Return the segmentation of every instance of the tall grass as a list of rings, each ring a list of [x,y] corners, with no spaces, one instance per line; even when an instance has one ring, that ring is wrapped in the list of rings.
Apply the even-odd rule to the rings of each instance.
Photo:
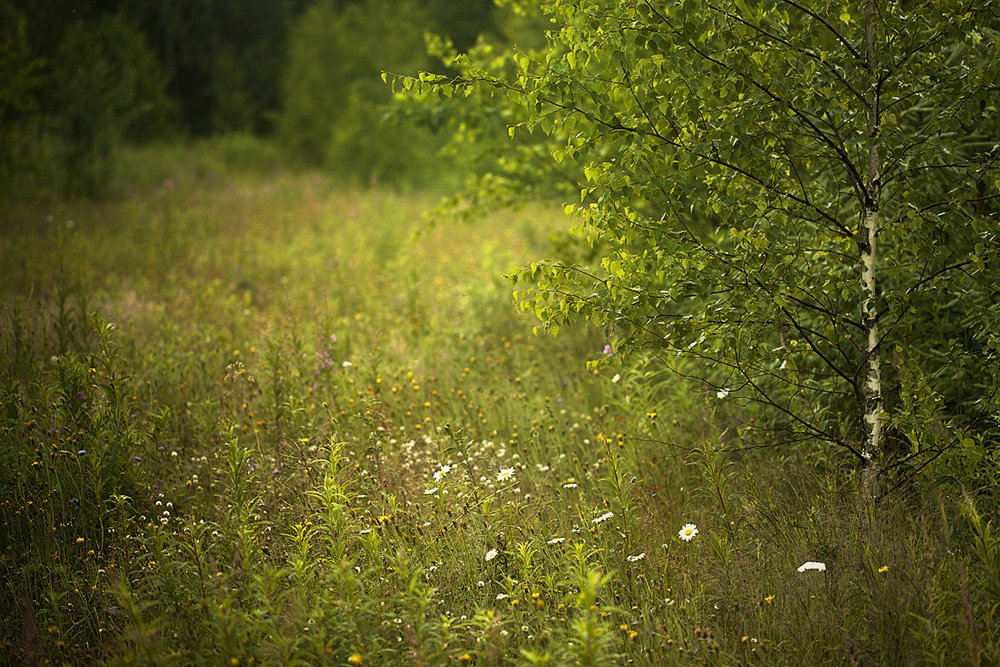
[[[590,329],[563,331],[557,339],[533,336],[531,322],[514,312],[501,273],[547,252],[547,237],[565,224],[559,213],[540,208],[499,215],[464,226],[425,228],[420,219],[431,198],[342,190],[322,177],[270,169],[240,170],[202,156],[203,169],[163,171],[172,159],[152,150],[129,157],[134,180],[106,202],[27,202],[9,209],[0,246],[3,362],[0,366],[0,612],[0,652],[24,663],[305,664],[989,664],[998,660],[1000,572],[996,519],[956,486],[919,480],[873,509],[861,505],[853,476],[830,451],[779,449],[737,424],[739,408],[687,385],[654,361],[622,363]],[[822,561],[827,570],[797,572],[803,561]],[[689,522],[698,527],[690,541],[678,533]]]

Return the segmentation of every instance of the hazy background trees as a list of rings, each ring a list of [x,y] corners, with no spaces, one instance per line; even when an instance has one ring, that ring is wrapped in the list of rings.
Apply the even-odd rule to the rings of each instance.
[[[490,0],[256,0],[180,0],[162,3],[139,0],[54,0],[42,3],[25,0],[0,0],[0,179],[9,186],[88,194],[98,193],[108,181],[110,157],[120,142],[169,141],[237,133],[276,138],[294,163],[337,169],[349,157],[343,175],[366,184],[373,181],[403,182],[425,171],[435,141],[427,130],[387,128],[383,123],[391,93],[379,78],[383,69],[406,74],[433,67],[425,49],[425,34],[442,35],[464,50],[482,35],[498,36],[495,7]]]

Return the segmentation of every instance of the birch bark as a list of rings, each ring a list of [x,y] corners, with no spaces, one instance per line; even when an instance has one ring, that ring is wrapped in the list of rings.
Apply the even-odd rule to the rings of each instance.
[[[876,46],[876,22],[878,18],[877,0],[868,0],[865,10],[865,55],[868,77],[867,113],[868,157],[862,203],[862,229],[859,241],[861,261],[861,318],[865,336],[865,380],[862,393],[863,403],[864,441],[861,450],[863,459],[862,486],[864,496],[869,499],[875,498],[880,470],[879,460],[883,422],[883,404],[881,370],[881,355],[877,307],[878,287],[877,277],[878,261],[877,247],[880,217],[881,182],[879,73]]]

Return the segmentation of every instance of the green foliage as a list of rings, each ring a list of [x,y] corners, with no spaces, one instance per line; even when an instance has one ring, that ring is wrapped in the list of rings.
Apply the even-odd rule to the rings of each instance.
[[[114,148],[124,141],[132,143],[218,136],[277,136],[298,163],[326,167],[365,185],[379,182],[444,185],[443,163],[433,158],[442,141],[429,128],[417,129],[399,118],[388,121],[391,93],[379,79],[383,70],[409,74],[430,65],[424,49],[424,33],[444,34],[464,48],[496,29],[490,0],[407,0],[401,3],[376,0],[267,0],[251,4],[238,0],[180,0],[163,4],[132,0],[53,0],[44,3],[4,0],[0,4],[0,61],[6,74],[0,88],[0,182],[5,193],[31,186],[39,194],[106,195]]]
[[[422,75],[418,88],[424,89],[433,81],[451,81],[454,85],[435,88],[440,95],[414,95],[410,86],[418,81],[393,79],[401,114],[413,121],[434,127],[447,126],[449,139],[441,153],[465,175],[466,191],[444,201],[437,212],[469,218],[482,212],[536,200],[548,201],[576,195],[582,173],[579,166],[568,162],[552,160],[553,143],[541,132],[534,132],[519,124],[515,129],[520,109],[492,87],[465,85],[464,77]],[[467,61],[490,71],[511,72],[514,67],[511,53],[527,53],[540,58],[546,49],[544,34],[548,23],[537,10],[524,3],[503,3],[498,21],[501,39],[484,39],[469,49],[468,57],[461,55],[449,39],[430,39],[428,51],[453,73],[465,71]]]
[[[399,3],[382,3],[382,9],[365,0],[331,0],[324,3],[307,0],[264,0],[249,4],[240,0],[178,0],[168,3],[151,3],[140,0],[119,0],[109,3],[139,24],[171,80],[169,92],[179,107],[181,129],[197,137],[223,133],[246,133],[270,135],[277,127],[289,86],[284,78],[292,59],[303,56],[295,34],[308,11],[315,20],[331,19],[330,12],[355,14],[352,32],[337,34],[336,40],[343,50],[339,58],[324,65],[334,70],[345,60],[362,61],[381,52],[389,58],[382,66],[397,66],[400,49],[410,48],[404,58],[421,58],[423,29],[449,35],[464,47],[474,42],[480,32],[491,30],[492,3],[488,0],[416,0]],[[365,76],[374,81],[380,70],[366,71]],[[90,11],[107,11],[103,2]],[[316,26],[316,30],[330,30],[331,25]]]
[[[411,74],[430,65],[424,49],[424,32],[451,31],[464,43],[474,41],[476,32],[488,27],[489,12],[475,3],[460,3],[458,12],[453,3],[392,2],[372,0],[344,4],[323,0],[312,5],[293,25],[289,38],[290,57],[282,83],[283,107],[278,119],[278,138],[291,154],[309,166],[322,166],[342,177],[366,185],[373,183],[435,183],[430,179],[440,180],[443,164],[434,157],[441,142],[427,127],[419,127],[390,118],[392,94],[380,78],[383,71]]]
[[[884,361],[882,394],[893,430],[883,457],[907,472],[921,468],[974,433],[995,442],[997,371],[990,333],[998,325],[995,302],[998,175],[996,113],[998,11],[993,5],[874,3],[875,11],[844,9],[840,3],[737,2],[608,3],[591,0],[542,2],[553,23],[545,50],[473,51],[449,59],[458,76],[400,79],[402,89],[431,108],[451,103],[466,131],[455,136],[469,142],[504,125],[514,140],[476,183],[464,201],[507,200],[524,192],[517,174],[537,183],[531,191],[550,192],[568,180],[578,202],[566,206],[599,259],[587,264],[559,259],[533,263],[511,276],[520,305],[554,330],[581,316],[599,324],[623,354],[643,350],[665,359],[681,356],[701,363],[691,371],[781,441],[829,442],[867,460],[865,416],[872,416],[867,373],[871,357]],[[880,221],[875,290],[862,286],[859,268],[871,249],[866,230],[874,211]],[[938,396],[936,416],[926,411]]]
[[[97,18],[68,20],[56,26],[47,25],[45,13],[22,11],[6,1],[0,8],[3,17],[3,58],[6,73],[0,94],[0,117],[4,121],[0,134],[0,186],[5,193],[21,189],[91,195],[102,192],[109,182],[113,153],[122,140],[147,138],[163,131],[171,108],[164,91],[166,81],[154,56],[140,31],[122,15],[112,14]]]
[[[26,123],[35,111],[37,103],[36,93],[42,86],[40,70],[44,62],[37,55],[32,53],[28,40],[26,18],[10,4],[4,2],[0,7],[0,41],[0,65],[5,73],[0,92],[0,179],[5,183],[11,178],[22,148],[18,145],[19,133],[15,129],[18,124]]]
[[[280,78],[285,62],[288,26],[308,4],[305,0],[268,0],[251,4],[234,0],[178,0],[168,3],[151,3],[138,0],[118,0],[108,4],[127,15],[140,26],[169,79],[169,92],[177,108],[179,125],[183,133],[199,137],[217,133],[265,133],[272,129],[273,115],[280,106]],[[104,2],[91,11],[105,11]]]

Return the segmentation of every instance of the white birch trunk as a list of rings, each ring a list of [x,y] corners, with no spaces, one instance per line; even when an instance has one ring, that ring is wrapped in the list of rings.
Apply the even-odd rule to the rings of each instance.
[[[877,245],[880,218],[881,168],[879,149],[880,109],[878,73],[875,34],[875,23],[877,19],[877,0],[868,0],[865,12],[865,55],[869,78],[867,108],[869,156],[865,177],[860,246],[861,262],[861,318],[865,336],[866,365],[863,398],[864,441],[861,450],[863,460],[862,487],[864,496],[870,500],[877,494],[877,479],[880,472],[880,455],[883,420],[883,404],[881,370],[881,359],[877,307],[878,288],[877,275],[878,264]]]

